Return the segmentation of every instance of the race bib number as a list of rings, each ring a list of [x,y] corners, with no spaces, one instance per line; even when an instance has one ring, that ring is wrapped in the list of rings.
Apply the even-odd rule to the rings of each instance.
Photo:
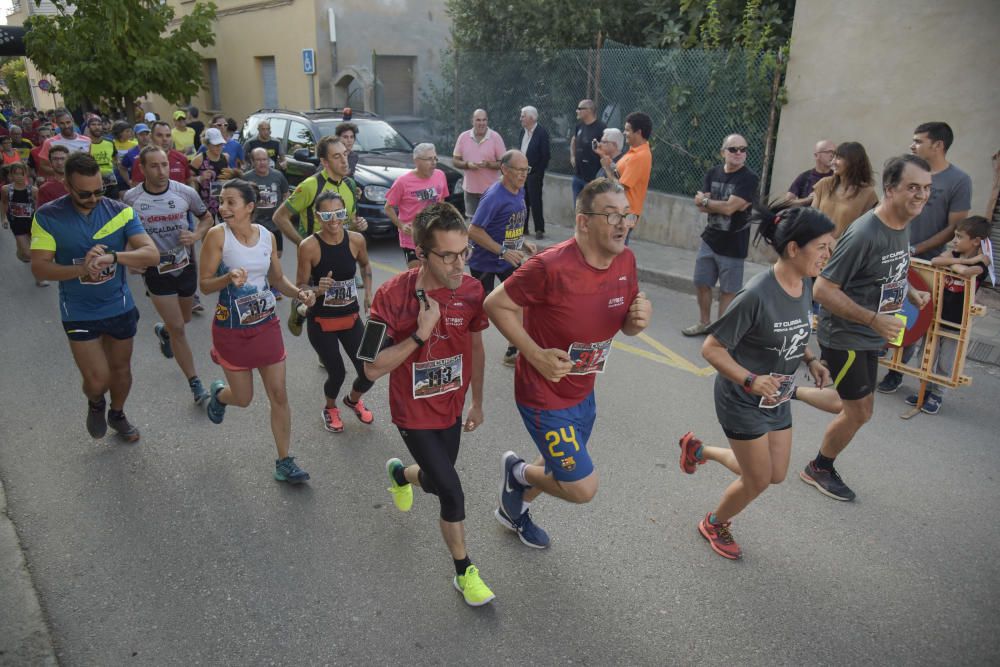
[[[509,239],[504,240],[502,245],[505,252],[511,250],[516,251],[520,251],[523,246],[524,239],[523,235],[520,235],[515,238]]]
[[[9,202],[8,217],[29,218],[33,215],[33,208],[31,204],[24,202]]]
[[[354,303],[357,298],[357,290],[354,278],[352,279],[334,282],[324,295],[323,306],[342,307]]]
[[[269,289],[260,292],[237,298],[235,304],[240,324],[244,326],[253,325],[269,318],[274,312],[276,305],[275,297]]]
[[[462,383],[462,354],[450,358],[414,363],[412,367],[412,390],[414,399],[424,399],[461,389]]]
[[[277,205],[278,193],[270,187],[266,185],[259,185],[258,188],[259,195],[258,197],[257,208],[274,209]],[[273,167],[273,161],[271,166]]]
[[[760,397],[759,408],[772,409],[790,400],[795,389],[795,380],[794,375],[787,375],[774,373],[769,374],[779,382],[779,388],[777,393],[771,396],[764,396]]]
[[[190,261],[189,253],[186,246],[177,246],[169,252],[160,255],[160,262],[157,267],[159,274],[168,274],[184,268],[189,265]]]
[[[591,343],[573,343],[568,350],[570,360],[573,365],[568,375],[583,375],[595,373],[603,373],[611,350],[612,339],[603,342]]]
[[[883,314],[890,314],[898,312],[902,310],[907,291],[907,280],[900,280],[886,283],[882,285],[879,303],[878,313]]]
[[[98,285],[106,282],[114,278],[116,274],[117,264],[112,264],[107,267],[94,279],[89,273],[84,275],[79,278],[79,283],[86,285]],[[84,262],[84,258],[76,258],[72,260],[74,265],[82,265]]]

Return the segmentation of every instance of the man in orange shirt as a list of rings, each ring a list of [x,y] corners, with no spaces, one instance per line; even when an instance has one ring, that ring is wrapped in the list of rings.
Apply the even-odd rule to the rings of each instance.
[[[641,217],[648,188],[652,164],[652,157],[648,142],[652,129],[651,119],[646,113],[634,112],[627,116],[624,128],[624,136],[630,148],[614,165],[609,157],[602,157],[601,162],[605,172],[611,179],[619,182],[624,188],[631,213]]]

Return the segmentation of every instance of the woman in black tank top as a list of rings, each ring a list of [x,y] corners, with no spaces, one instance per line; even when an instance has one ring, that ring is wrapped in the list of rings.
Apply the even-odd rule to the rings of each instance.
[[[343,397],[344,404],[353,411],[362,423],[371,424],[374,418],[362,401],[362,396],[373,385],[364,374],[364,363],[356,357],[363,333],[358,292],[355,283],[356,266],[361,265],[364,287],[364,307],[366,314],[371,304],[372,279],[364,235],[346,230],[347,214],[343,201],[335,191],[323,191],[316,200],[315,211],[320,230],[307,238],[298,247],[297,284],[318,286],[316,303],[307,314],[307,334],[328,374],[324,389],[326,405],[323,411],[324,426],[330,432],[342,432],[344,427],[337,405],[337,399],[347,373],[340,351],[341,344],[358,373],[349,395]]]

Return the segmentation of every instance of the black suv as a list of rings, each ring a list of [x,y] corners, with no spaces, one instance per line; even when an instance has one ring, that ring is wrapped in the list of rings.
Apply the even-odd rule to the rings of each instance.
[[[413,168],[412,153],[414,145],[388,123],[372,113],[354,111],[349,121],[359,127],[353,151],[359,157],[354,178],[362,194],[357,204],[357,213],[368,221],[367,235],[374,237],[395,235],[397,231],[383,211],[387,192],[397,178]],[[243,143],[256,137],[258,124],[265,119],[270,122],[272,138],[280,142],[287,159],[286,177],[292,187],[319,170],[319,161],[315,156],[315,147],[321,137],[335,134],[335,127],[344,121],[343,110],[338,108],[323,108],[310,112],[300,112],[281,109],[261,109],[248,116],[241,133]],[[448,201],[464,212],[464,201],[461,172],[440,163],[437,167],[445,173],[450,195]]]

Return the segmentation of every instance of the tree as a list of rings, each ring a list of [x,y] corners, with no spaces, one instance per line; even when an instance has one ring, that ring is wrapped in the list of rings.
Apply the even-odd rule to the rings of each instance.
[[[152,92],[174,101],[184,100],[197,93],[203,84],[201,57],[191,45],[211,46],[215,39],[211,26],[217,9],[212,2],[196,2],[191,11],[171,31],[168,27],[174,19],[174,9],[160,0],[81,0],[71,3],[61,0],[52,0],[59,13],[54,16],[33,16],[27,21],[26,46],[27,54],[40,70],[54,75],[58,81],[59,91],[70,106],[96,106],[131,111],[135,100]]]
[[[8,57],[0,59],[0,80],[8,92],[9,97],[18,106],[30,107],[33,103],[27,76],[25,63],[23,57]]]

